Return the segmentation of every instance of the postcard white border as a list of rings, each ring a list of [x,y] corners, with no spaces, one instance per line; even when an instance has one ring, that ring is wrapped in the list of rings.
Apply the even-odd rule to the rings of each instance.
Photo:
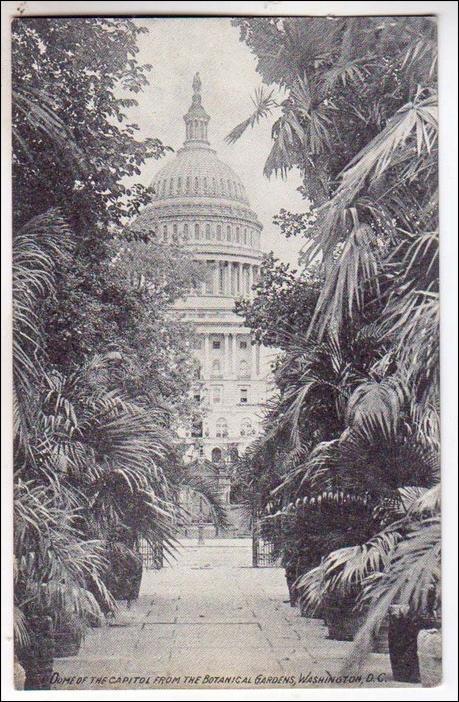
[[[9,2],[2,2],[2,202],[2,419],[2,664],[2,700],[153,700],[268,700],[457,700],[457,350],[457,250],[458,246],[457,193],[457,4],[452,2],[289,2],[205,2],[89,2],[85,1],[39,2]],[[444,561],[443,570],[444,598],[444,683],[438,688],[325,689],[231,690],[170,690],[18,692],[12,687],[12,526],[11,489],[12,485],[11,357],[11,268],[10,83],[10,18],[21,15],[133,15],[137,16],[180,15],[389,15],[435,14],[439,19],[440,168],[441,373],[443,520]]]

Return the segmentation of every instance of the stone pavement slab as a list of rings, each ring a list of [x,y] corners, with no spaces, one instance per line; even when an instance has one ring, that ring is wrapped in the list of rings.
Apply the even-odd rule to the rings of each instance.
[[[249,539],[215,540],[199,546],[193,541],[184,541],[177,558],[159,571],[145,571],[139,600],[128,610],[122,606],[113,624],[89,631],[77,657],[55,660],[56,689],[83,688],[105,689],[172,687],[193,687],[197,684],[213,687],[226,687],[230,681],[242,687],[253,687],[266,681],[268,687],[293,684],[300,686],[331,686],[323,682],[327,674],[338,674],[351,643],[327,640],[327,629],[320,620],[304,618],[286,602],[288,594],[283,570],[278,568],[251,568],[251,543]],[[386,654],[372,654],[362,676],[383,676],[385,685],[392,685],[389,658]],[[79,686],[71,679],[80,676]]]

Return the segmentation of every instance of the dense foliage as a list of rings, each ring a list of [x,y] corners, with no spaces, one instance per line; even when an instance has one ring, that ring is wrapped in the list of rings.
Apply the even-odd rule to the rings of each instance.
[[[332,589],[342,593],[359,583],[372,603],[371,614],[359,638],[360,653],[393,602],[401,602],[414,611],[438,610],[439,543],[438,538],[439,422],[439,362],[436,39],[435,19],[426,17],[362,18],[243,18],[234,20],[243,40],[257,57],[257,69],[266,85],[283,87],[287,97],[279,103],[265,87],[257,90],[255,112],[228,136],[230,143],[241,137],[246,129],[276,111],[280,113],[272,127],[272,148],[265,165],[265,175],[284,174],[296,166],[303,176],[304,213],[279,212],[276,222],[285,236],[303,236],[302,273],[278,284],[286,272],[270,264],[253,303],[238,306],[260,341],[284,349],[275,375],[279,395],[267,417],[267,431],[243,464],[244,476],[253,468],[270,519],[297,519],[297,525],[284,538],[285,553],[299,562],[311,546],[300,511],[333,501],[340,506],[328,527],[342,532],[332,553],[324,535],[321,550],[326,565],[312,569],[297,584],[312,612]],[[366,544],[359,544],[345,532],[357,499],[371,508],[374,521]],[[318,275],[308,294],[299,292],[313,270]],[[282,445],[283,459],[279,456],[266,448]],[[279,289],[279,306],[271,291]]]
[[[187,415],[191,362],[192,329],[171,314],[171,305],[192,286],[198,274],[183,251],[156,243],[154,230],[144,230],[129,221],[149,195],[142,186],[124,187],[124,178],[138,174],[145,159],[162,156],[166,148],[156,139],[136,140],[136,126],[128,123],[124,113],[134,101],[119,95],[141,91],[149,66],[138,66],[136,39],[141,30],[129,19],[18,18],[13,25],[13,296],[15,475],[16,636],[21,653],[41,630],[36,618],[52,618],[56,627],[62,620],[74,626],[96,621],[114,606],[112,573],[120,570],[120,563],[134,562],[138,539],[172,548],[177,527],[186,517],[177,504],[182,482],[193,488],[193,478],[184,469],[174,427],[178,414]],[[213,487],[200,481],[194,485],[210,502],[218,522],[226,518]]]

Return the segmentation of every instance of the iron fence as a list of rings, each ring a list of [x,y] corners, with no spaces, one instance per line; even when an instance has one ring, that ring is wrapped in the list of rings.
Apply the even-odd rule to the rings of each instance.
[[[143,539],[141,539],[138,544],[138,550],[142,558],[143,567],[148,570],[152,570],[154,569],[158,570],[163,567],[164,559],[164,552],[163,545],[160,543],[153,546]]]

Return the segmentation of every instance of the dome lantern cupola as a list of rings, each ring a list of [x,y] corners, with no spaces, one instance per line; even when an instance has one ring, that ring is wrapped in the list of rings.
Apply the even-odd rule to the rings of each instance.
[[[186,125],[186,139],[184,143],[184,147],[195,144],[209,144],[207,134],[207,128],[210,118],[203,108],[201,101],[201,81],[198,72],[194,77],[192,85],[193,89],[192,103],[188,111],[184,116],[184,120]]]

